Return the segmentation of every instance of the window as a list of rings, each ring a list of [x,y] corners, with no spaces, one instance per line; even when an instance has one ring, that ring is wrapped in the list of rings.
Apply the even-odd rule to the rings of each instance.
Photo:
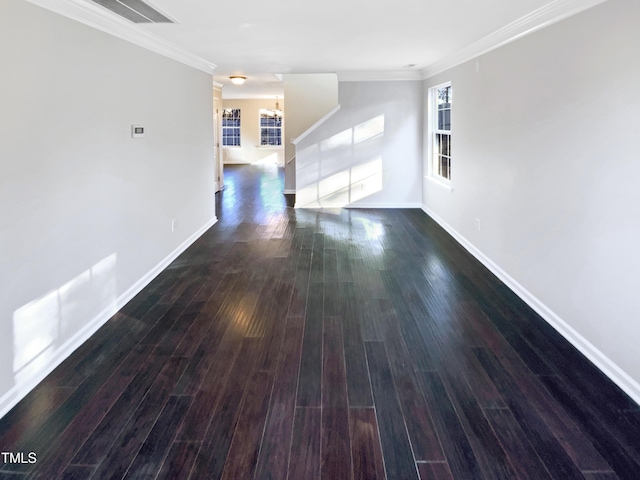
[[[432,138],[432,176],[449,181],[451,180],[451,116],[452,94],[451,84],[447,83],[430,89],[431,120]]]
[[[260,117],[259,119],[260,131],[260,146],[282,146],[282,115],[281,111],[277,110],[260,109],[259,113]]]
[[[222,146],[241,146],[240,137],[241,115],[240,109],[236,109],[224,108],[222,116]]]

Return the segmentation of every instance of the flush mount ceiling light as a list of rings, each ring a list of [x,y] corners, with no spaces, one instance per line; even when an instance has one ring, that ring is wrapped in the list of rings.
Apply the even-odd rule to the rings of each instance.
[[[232,83],[236,85],[241,85],[246,81],[246,77],[244,76],[231,76],[229,77]]]

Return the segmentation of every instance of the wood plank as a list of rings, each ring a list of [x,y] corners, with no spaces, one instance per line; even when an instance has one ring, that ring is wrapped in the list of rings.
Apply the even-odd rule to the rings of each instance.
[[[64,471],[59,478],[61,480],[87,480],[91,477],[95,470],[95,466],[75,465],[69,465]]]
[[[14,451],[14,447],[18,444],[25,444],[50,416],[54,412],[59,408],[74,390],[74,387],[58,387],[47,379],[32,391],[0,420],[0,450],[5,452]]]
[[[151,353],[153,347],[137,345],[113,374],[96,393],[93,399],[79,412],[75,416],[66,429],[57,440],[60,446],[46,455],[41,455],[31,478],[49,478],[54,477],[62,472],[114,404],[122,395],[131,382],[139,372],[140,365],[143,365]]]
[[[351,445],[351,452],[353,467],[353,480],[386,480],[384,469],[383,457],[374,408],[351,408],[349,411],[349,418]]]
[[[303,318],[288,318],[287,326],[281,349],[279,362],[270,404],[255,475],[255,480],[286,478],[290,454],[298,376],[300,360],[303,330]]]
[[[541,459],[552,476],[556,478],[577,479],[582,477],[579,470],[525,396],[516,386],[515,380],[507,374],[494,356],[485,349],[477,349],[476,354],[483,367],[500,393],[538,455]]]
[[[322,424],[320,408],[298,407],[295,410],[295,415],[293,433],[287,479],[292,480],[302,479],[309,480],[320,480],[320,474],[321,426]]]
[[[239,352],[222,394],[217,404],[203,440],[203,443],[195,463],[192,475],[196,478],[219,478],[222,474],[224,466],[238,421],[240,416],[245,394],[250,383],[256,358],[261,346],[259,339],[253,338],[244,338]]]
[[[111,376],[130,351],[130,345],[126,342],[121,342],[111,355],[99,362],[100,366],[94,374],[82,382],[55,412],[54,411],[38,430],[34,432],[33,436],[15,445],[15,451],[22,452],[35,452],[43,457],[49,453],[57,444],[58,439],[75,417],[85,406],[95,394]],[[2,470],[21,473],[33,471],[38,464],[11,464],[4,466]]]
[[[373,401],[364,345],[357,313],[358,308],[353,283],[340,283],[340,315],[342,319],[343,333],[343,344],[345,360],[345,368],[347,383],[348,405],[354,407],[373,407]]]
[[[447,373],[440,376],[444,379],[445,387],[471,445],[485,478],[510,480],[516,477],[515,473],[502,447],[475,398],[464,377],[454,370],[455,366],[451,365]]]
[[[399,321],[395,315],[389,315],[388,320],[383,328],[385,341],[385,345],[403,414],[407,421],[407,428],[416,460],[421,461],[443,461],[445,458],[440,441],[437,434],[430,409],[423,397],[415,372],[411,366],[414,364],[398,327]]]
[[[194,399],[184,419],[178,434],[179,439],[185,441],[202,441],[220,399],[224,395],[226,382],[231,374],[236,375],[242,364],[236,361],[240,351],[243,339],[242,332],[240,332],[230,323],[226,331],[209,363],[209,367],[205,373],[197,390],[192,389],[196,382],[190,382],[191,387],[185,388],[182,384],[180,390],[175,390],[175,394],[194,394]]]
[[[588,471],[583,473],[585,480],[619,480],[619,477],[615,473],[611,471],[601,472],[590,472]]]
[[[453,480],[453,477],[449,468],[448,464],[445,462],[418,462],[417,465],[420,477],[420,480]]]
[[[166,355],[156,354],[152,352],[140,366],[139,371],[118,399],[79,449],[71,461],[72,464],[98,465],[108,453],[111,446],[122,430],[127,425],[139,404],[146,395],[166,363],[170,358]]]
[[[520,390],[528,401],[556,438],[562,447],[580,470],[609,470],[609,466],[584,433],[558,403],[552,397],[501,336],[488,323],[484,322],[475,326],[481,329],[485,339],[489,339],[491,350],[497,357],[501,366],[509,376],[514,379],[514,386]]]
[[[143,444],[125,475],[124,479],[155,479],[164,461],[164,459],[173,441],[177,430],[188,407],[193,398],[186,396],[171,396],[158,417],[152,429]]]
[[[311,266],[312,251],[310,248],[304,249],[300,250],[300,255],[296,264],[296,269],[292,294],[289,305],[287,316],[292,317],[304,316],[306,312]]]
[[[322,358],[323,362],[322,369],[322,406],[326,408],[337,407],[347,407],[346,375],[345,370],[343,345],[342,324],[340,320],[336,318],[325,318],[322,344],[323,348]]]
[[[335,249],[325,249],[323,253],[323,258],[324,262],[323,267],[323,292],[324,296],[323,313],[324,317],[337,317],[340,313],[339,289],[337,265],[337,254]]]
[[[405,424],[405,419],[402,413],[383,342],[365,342],[365,346],[368,360],[377,418],[380,434],[382,449],[385,461],[385,469],[387,478],[391,479],[400,478],[408,480],[418,478],[414,457]]]
[[[508,455],[511,463],[519,479],[523,480],[528,479],[534,480],[541,479],[551,479],[552,477],[542,462],[515,419],[508,409],[489,409],[484,411],[488,420]]]
[[[280,349],[285,332],[287,321],[286,314],[293,286],[285,280],[278,278],[277,287],[268,305],[266,305],[264,310],[259,309],[257,315],[261,315],[265,317],[265,322],[264,347],[261,352],[256,364],[256,369],[262,371],[274,372],[277,368],[280,353]]]
[[[201,446],[201,442],[190,442],[178,441],[173,443],[162,465],[157,477],[158,480],[170,480],[182,478],[187,479],[191,473],[196,457]]]
[[[424,396],[432,411],[434,420],[451,472],[456,479],[475,479],[482,478],[481,468],[459,418],[438,372],[419,372],[418,376]]]
[[[346,405],[346,397],[345,399],[345,406],[341,407],[331,406],[323,406],[322,410],[321,439],[321,479],[326,480],[333,480],[337,479],[352,480],[352,466],[350,436],[349,425],[349,411]]]
[[[259,453],[273,381],[273,374],[265,372],[255,372],[248,385],[242,410],[232,440],[222,474],[222,480],[233,480],[243,478],[253,478]],[[211,474],[213,478],[217,478],[212,471]]]
[[[323,294],[321,286],[310,284],[306,315],[301,360],[298,384],[297,406],[308,407],[321,407],[322,377],[322,341],[323,319]]]
[[[135,410],[130,420],[115,440],[112,447],[107,453],[94,474],[95,478],[114,479],[122,479],[126,473],[141,447],[144,443],[168,400],[171,392],[187,364],[187,359],[179,357],[170,357],[139,406]]]
[[[602,421],[601,410],[594,406],[574,388],[554,376],[540,377],[556,400],[562,404],[570,416],[575,419],[588,436],[596,448],[602,455],[619,478],[624,480],[637,478],[640,473],[640,459],[638,455],[640,444],[637,431],[627,437],[613,426]]]

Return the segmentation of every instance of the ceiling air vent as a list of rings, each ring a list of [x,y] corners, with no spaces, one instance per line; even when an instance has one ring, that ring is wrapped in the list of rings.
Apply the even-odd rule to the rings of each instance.
[[[92,1],[121,16],[135,23],[174,23],[174,22],[141,0],[92,0]]]

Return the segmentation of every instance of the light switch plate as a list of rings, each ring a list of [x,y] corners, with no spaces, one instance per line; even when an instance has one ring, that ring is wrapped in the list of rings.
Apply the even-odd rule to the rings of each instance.
[[[132,125],[131,134],[132,132],[132,138],[139,138],[144,136],[144,127],[140,125]]]

